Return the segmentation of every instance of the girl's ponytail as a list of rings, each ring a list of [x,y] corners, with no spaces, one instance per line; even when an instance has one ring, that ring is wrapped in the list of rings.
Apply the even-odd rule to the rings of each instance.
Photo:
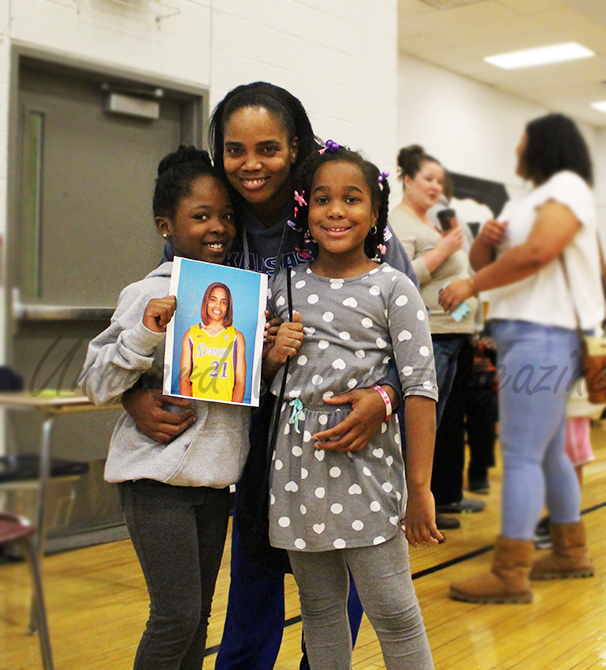
[[[374,260],[381,261],[386,251],[384,243],[385,241],[385,234],[388,222],[389,204],[390,188],[388,180],[389,173],[383,172],[377,177],[377,181],[380,191],[380,198],[379,211],[376,226],[376,230],[371,243],[373,248],[371,258],[374,256]]]

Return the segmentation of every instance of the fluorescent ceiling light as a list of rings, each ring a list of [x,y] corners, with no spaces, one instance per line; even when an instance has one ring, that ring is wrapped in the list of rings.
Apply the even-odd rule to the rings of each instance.
[[[606,101],[604,101],[600,102],[592,103],[592,107],[602,112],[606,113]]]
[[[593,52],[578,44],[573,42],[555,45],[488,57],[483,60],[503,69],[513,69],[529,67],[590,57],[595,55]]]

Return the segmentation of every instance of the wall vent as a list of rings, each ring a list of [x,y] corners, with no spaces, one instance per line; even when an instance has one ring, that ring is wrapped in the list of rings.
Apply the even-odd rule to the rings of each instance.
[[[484,2],[486,0],[420,0],[420,1],[437,9],[451,9],[461,7],[466,5],[473,4],[480,2]]]

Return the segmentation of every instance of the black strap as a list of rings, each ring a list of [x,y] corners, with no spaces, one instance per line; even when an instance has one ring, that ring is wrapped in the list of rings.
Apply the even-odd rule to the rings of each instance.
[[[268,445],[267,457],[268,468],[271,467],[273,453],[275,449],[279,422],[279,418],[284,397],[286,383],[289,369],[290,357],[284,363],[284,370],[279,393],[275,406],[275,410],[271,435]],[[293,315],[292,293],[291,284],[291,268],[287,267],[287,287],[288,309],[289,319],[292,323]]]

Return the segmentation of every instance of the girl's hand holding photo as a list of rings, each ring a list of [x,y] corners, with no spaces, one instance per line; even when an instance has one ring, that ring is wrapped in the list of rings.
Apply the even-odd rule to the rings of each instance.
[[[148,304],[142,317],[143,325],[150,330],[158,333],[165,332],[168,324],[172,318],[176,309],[177,303],[176,297],[170,295],[164,298],[151,299]]]
[[[273,346],[267,351],[264,359],[263,374],[267,382],[272,382],[279,369],[286,360],[296,354],[300,349],[304,337],[303,326],[301,322],[301,314],[295,310],[292,322],[283,322],[278,328]],[[273,319],[269,323],[280,321],[279,319]]]

